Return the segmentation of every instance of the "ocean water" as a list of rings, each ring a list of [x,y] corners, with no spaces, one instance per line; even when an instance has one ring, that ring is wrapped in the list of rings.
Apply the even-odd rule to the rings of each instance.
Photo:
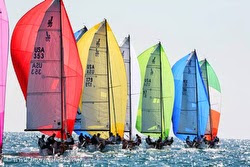
[[[89,152],[86,150],[75,149],[66,153],[66,155],[60,156],[54,156],[42,157],[32,153],[38,152],[37,143],[37,136],[42,135],[39,133],[29,133],[23,132],[21,133],[5,133],[4,138],[4,144],[3,151],[4,155],[3,160],[5,166],[18,166],[22,167],[31,166],[35,167],[38,166],[107,166],[149,166],[155,167],[166,166],[234,166],[232,167],[241,166],[250,166],[250,140],[221,139],[220,147],[215,149],[203,149],[185,148],[184,143],[175,138],[175,141],[172,146],[162,150],[151,149],[147,149],[143,146],[131,151],[127,150],[123,150],[118,146],[105,152]]]

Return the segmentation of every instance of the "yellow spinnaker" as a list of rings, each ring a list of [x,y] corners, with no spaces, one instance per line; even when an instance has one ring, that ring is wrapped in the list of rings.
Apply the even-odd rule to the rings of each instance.
[[[102,138],[108,137],[109,132],[123,136],[125,124],[127,96],[127,88],[126,71],[121,52],[120,51],[119,46],[109,25],[105,20],[87,31],[77,43],[82,65],[85,72],[85,84],[83,88],[82,98],[79,105],[82,113],[81,121],[82,123],[81,130],[87,131],[92,135],[96,133],[101,133]]]

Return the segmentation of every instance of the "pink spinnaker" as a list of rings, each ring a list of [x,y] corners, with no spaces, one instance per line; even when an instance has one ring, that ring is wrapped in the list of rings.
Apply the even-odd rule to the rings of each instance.
[[[0,0],[0,153],[2,153],[2,145],[4,126],[4,119],[5,101],[6,85],[7,71],[8,57],[8,53],[9,31],[8,18],[4,0]]]

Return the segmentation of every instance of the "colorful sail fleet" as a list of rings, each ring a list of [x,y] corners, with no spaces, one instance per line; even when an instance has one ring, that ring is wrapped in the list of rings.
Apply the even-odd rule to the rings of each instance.
[[[138,56],[141,80],[133,74],[136,56],[132,56],[130,36],[126,37],[120,47],[106,19],[88,30],[86,26],[73,34],[70,22],[62,0],[45,0],[26,13],[17,23],[13,32],[11,43],[11,55],[14,68],[26,102],[27,112],[27,131],[39,131],[48,135],[55,133],[56,137],[62,140],[66,139],[66,134],[70,134],[74,131],[78,134],[82,133],[92,136],[99,132],[103,138],[109,138],[111,133],[132,140],[136,128],[141,134],[168,139],[172,122],[174,135],[184,141],[188,136],[192,140],[205,135],[210,142],[217,137],[220,115],[220,104],[221,88],[217,75],[207,60],[199,61],[195,50],[181,59],[171,68],[165,52],[160,42],[148,49]],[[4,115],[8,44],[8,21],[7,14],[3,0],[0,0],[0,7],[1,40],[0,99],[0,150],[2,150],[2,142]],[[141,86],[140,91],[136,93],[133,89],[136,79]],[[139,109],[136,112],[134,106]]]

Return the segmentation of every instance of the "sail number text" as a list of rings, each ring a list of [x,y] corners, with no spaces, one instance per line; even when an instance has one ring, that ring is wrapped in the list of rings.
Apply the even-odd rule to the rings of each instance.
[[[35,47],[34,49],[33,60],[40,60],[44,59],[45,55],[45,49],[42,47]],[[34,75],[40,75],[42,74],[42,70],[43,64],[42,62],[33,62],[31,68],[31,74]]]

